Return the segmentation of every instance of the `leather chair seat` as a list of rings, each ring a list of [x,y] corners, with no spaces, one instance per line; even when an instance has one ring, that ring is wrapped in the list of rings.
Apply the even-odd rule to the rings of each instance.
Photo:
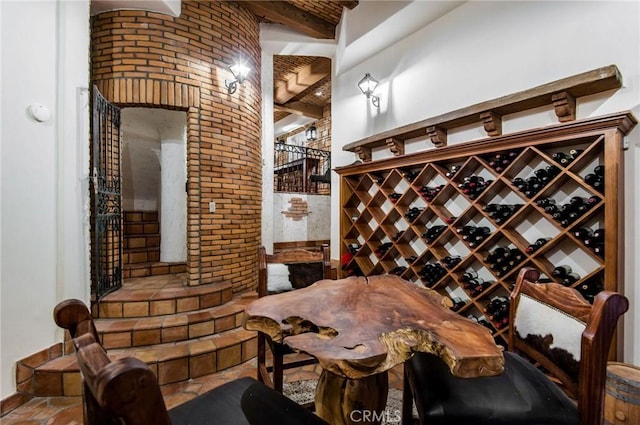
[[[405,363],[406,373],[412,388],[417,408],[425,423],[434,425],[580,425],[580,420],[576,405],[564,392],[539,370],[523,358],[510,352],[505,352],[505,371],[501,376],[464,379],[454,377],[444,362],[434,355],[423,353],[417,353]]]
[[[303,424],[318,425],[327,425],[324,421],[313,413],[254,379],[246,377],[226,383],[184,403],[169,410],[169,416],[173,424],[183,424],[212,425],[216,424],[233,425],[265,425],[270,424],[293,425]]]

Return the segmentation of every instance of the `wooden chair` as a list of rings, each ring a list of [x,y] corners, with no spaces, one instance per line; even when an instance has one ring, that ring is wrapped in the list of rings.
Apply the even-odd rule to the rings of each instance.
[[[112,361],[98,340],[93,320],[88,309],[81,301],[71,299],[59,303],[54,310],[54,318],[57,324],[70,331],[76,351],[77,360],[83,380],[84,425],[172,425],[193,425],[224,424],[228,425],[309,424],[327,425],[324,421],[308,410],[282,395],[251,378],[236,379],[196,397],[168,411],[155,375],[147,364],[134,357],[130,357]]]
[[[442,361],[436,356],[418,353],[405,363],[405,378],[403,404],[403,424],[411,424],[412,399],[415,400],[421,423],[456,425],[601,425],[603,417],[606,368],[611,341],[619,318],[628,308],[628,300],[618,293],[603,291],[596,296],[592,306],[576,290],[554,283],[535,283],[540,275],[535,269],[525,268],[520,271],[513,291],[510,296],[510,322],[508,346],[509,351],[505,353],[505,371],[501,376],[472,379],[459,379],[452,376]],[[537,362],[536,366],[514,352],[520,352]],[[537,366],[541,366],[547,373],[543,373]]]
[[[331,266],[329,248],[325,243],[318,252],[299,249],[286,250],[272,255],[267,255],[264,247],[259,247],[259,273],[258,296],[262,297],[274,292],[278,292],[284,289],[298,289],[331,276]],[[279,392],[283,390],[283,370],[318,363],[315,358],[294,352],[285,345],[274,341],[266,335],[258,333],[257,360],[257,372],[258,380]],[[269,347],[273,359],[271,365],[266,365],[267,347]],[[278,279],[280,280],[279,284],[271,286],[270,283]],[[296,359],[285,361],[287,357]]]

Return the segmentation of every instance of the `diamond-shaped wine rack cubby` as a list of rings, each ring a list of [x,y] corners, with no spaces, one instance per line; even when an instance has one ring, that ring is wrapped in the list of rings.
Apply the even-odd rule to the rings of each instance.
[[[528,266],[541,270],[541,280],[558,282],[575,288],[590,301],[602,289],[622,291],[622,161],[623,137],[636,122],[631,114],[620,114],[578,121],[376,161],[342,167],[337,170],[341,177],[341,276],[395,274],[415,283],[436,290],[454,301],[454,310],[487,326],[501,345],[507,341],[507,319],[497,306],[508,296],[520,268]]]

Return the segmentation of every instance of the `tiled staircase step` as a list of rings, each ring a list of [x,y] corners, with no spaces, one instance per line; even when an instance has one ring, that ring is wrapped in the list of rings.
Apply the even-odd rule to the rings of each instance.
[[[153,248],[160,247],[160,234],[152,234],[129,236],[125,236],[123,239],[123,249],[136,248]]]
[[[153,285],[153,278],[130,279],[125,280],[122,288],[107,295],[99,301],[99,311],[94,304],[92,311],[95,318],[132,318],[152,316],[162,316],[206,309],[228,303],[232,298],[232,283],[224,282],[193,286],[185,286],[183,280],[187,277],[183,274],[178,274],[171,277],[171,285]],[[167,282],[167,276],[162,276],[162,281]]]
[[[231,301],[221,306],[192,312],[163,316],[135,318],[109,319],[96,319],[96,327],[104,347],[109,349],[139,347],[198,338],[212,335],[242,326],[245,306],[255,298],[245,297],[237,297]]]
[[[170,274],[186,272],[186,264],[181,262],[179,263],[153,262],[148,262],[146,263],[124,264],[123,267],[123,278],[127,279]]]
[[[238,328],[219,334],[192,340],[146,347],[117,350],[108,350],[109,357],[115,359],[134,356],[146,362],[156,374],[161,385],[182,381],[223,370],[237,365],[255,357],[257,349],[256,333],[242,328]],[[34,369],[32,377],[19,384],[18,391],[38,397],[71,396],[78,396],[82,394],[82,386],[75,354],[68,354],[50,361]]]
[[[160,234],[160,229],[158,221],[151,221],[149,222],[124,222],[124,236],[127,237],[142,235],[149,235]]]
[[[158,222],[158,211],[124,211],[124,223],[150,222]]]
[[[144,248],[131,248],[123,249],[123,263],[126,265],[130,264],[151,263],[159,262],[160,258],[160,247],[146,247]],[[183,262],[178,264],[184,264]]]

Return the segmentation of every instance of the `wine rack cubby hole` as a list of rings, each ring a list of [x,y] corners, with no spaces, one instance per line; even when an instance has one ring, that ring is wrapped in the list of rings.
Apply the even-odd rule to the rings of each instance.
[[[588,119],[401,156],[342,167],[337,170],[341,177],[341,240],[342,276],[357,274],[366,276],[393,273],[415,283],[434,289],[458,302],[455,307],[459,314],[485,319],[498,344],[506,344],[508,329],[498,315],[491,317],[485,311],[490,301],[509,294],[519,270],[526,265],[538,269],[544,278],[566,284],[582,291],[588,298],[603,289],[623,292],[622,271],[622,161],[623,137],[637,122],[629,112]],[[551,171],[535,191],[519,189],[514,182],[545,174],[536,170]],[[598,167],[603,167],[604,186],[596,187],[584,181]],[[562,205],[585,203],[570,219],[554,216],[554,210],[573,211]],[[584,241],[580,231],[606,229],[601,240]],[[552,273],[559,266],[568,266],[574,274],[564,280]],[[482,228],[477,237],[465,237],[464,227]],[[484,281],[481,285],[470,285],[464,281],[472,275]],[[498,155],[508,159],[500,166],[495,166]],[[562,154],[574,154],[569,160],[560,161]],[[506,208],[504,214],[493,214],[496,208]],[[496,265],[492,262],[496,256],[506,258]],[[429,273],[438,263],[441,273]]]

